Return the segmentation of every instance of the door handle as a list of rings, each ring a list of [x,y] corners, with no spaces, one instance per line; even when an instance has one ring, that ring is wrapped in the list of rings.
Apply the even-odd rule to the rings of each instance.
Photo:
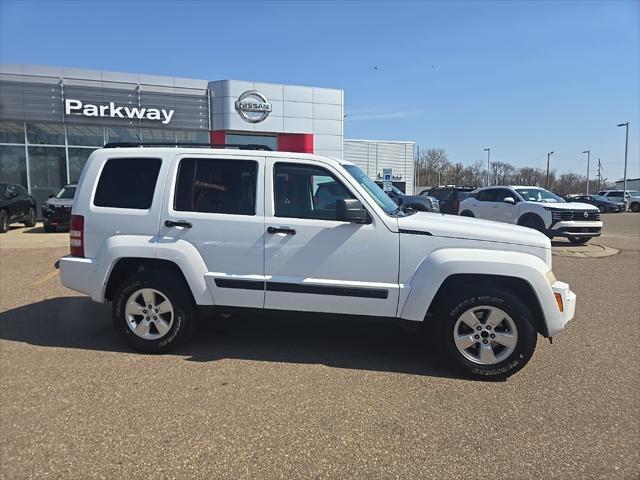
[[[177,227],[192,228],[192,223],[187,221],[180,220],[178,221],[166,220],[164,223],[166,227]]]
[[[267,232],[270,234],[282,233],[291,235],[295,235],[296,231],[295,230],[288,227],[270,227],[272,226],[268,227]]]

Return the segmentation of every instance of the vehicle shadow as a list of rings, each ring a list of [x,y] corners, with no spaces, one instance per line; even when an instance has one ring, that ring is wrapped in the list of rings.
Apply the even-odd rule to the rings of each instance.
[[[429,347],[423,335],[392,324],[348,319],[338,316],[333,320],[306,318],[303,312],[299,316],[288,317],[240,315],[229,318],[222,322],[206,318],[200,324],[198,334],[174,353],[194,362],[212,362],[223,359],[239,359],[259,361],[325,365],[329,367],[391,372],[425,376],[461,378],[449,369]],[[0,338],[45,347],[56,347],[115,352],[133,352],[123,342],[112,327],[109,306],[95,303],[84,297],[63,297],[45,300],[0,313]]]

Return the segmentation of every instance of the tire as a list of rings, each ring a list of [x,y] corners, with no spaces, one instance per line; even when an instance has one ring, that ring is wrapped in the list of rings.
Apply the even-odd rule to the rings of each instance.
[[[604,205],[599,205],[601,206],[598,206],[598,208],[601,214],[602,214],[606,213],[606,207],[602,206]]]
[[[636,213],[640,212],[640,203],[636,202],[635,202],[630,205],[630,210],[635,213]]]
[[[569,236],[568,239],[572,244],[584,244],[588,242],[593,237],[577,237]]]
[[[468,210],[464,210],[464,211],[460,213],[460,216],[469,217],[475,217],[473,213],[472,212]]]
[[[488,287],[484,288],[473,288],[444,301],[437,311],[435,319],[438,340],[447,359],[462,374],[470,378],[500,380],[507,378],[522,369],[531,359],[537,343],[537,333],[533,326],[533,317],[528,308],[515,296],[502,289]],[[504,343],[494,338],[502,338]],[[472,327],[468,323],[476,322]],[[462,348],[468,343],[467,349]]]
[[[58,230],[57,229],[57,228],[47,224],[44,224],[43,227],[45,232],[48,233],[52,233]]]
[[[5,233],[8,231],[9,225],[9,221],[8,214],[6,210],[0,210],[0,233]]]
[[[24,222],[25,227],[35,227],[36,223],[36,212],[35,210],[32,206],[29,210],[29,214]]]
[[[135,350],[146,353],[165,353],[173,350],[190,336],[194,330],[198,319],[197,309],[190,292],[183,282],[167,271],[148,271],[133,275],[123,282],[114,297],[112,315],[115,328],[127,344]],[[156,306],[164,305],[165,313],[158,312],[155,318],[145,302],[150,302],[154,311]],[[139,333],[133,332],[139,328]],[[165,300],[169,305],[164,304]]]
[[[539,216],[535,215],[529,215],[522,218],[518,221],[518,225],[534,229],[540,232],[545,233],[545,225],[543,221]]]

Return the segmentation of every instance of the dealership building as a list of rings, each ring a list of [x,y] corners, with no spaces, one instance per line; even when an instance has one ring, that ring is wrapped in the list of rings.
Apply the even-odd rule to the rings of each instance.
[[[394,184],[408,193],[414,193],[414,143],[344,139],[344,91],[337,89],[232,80],[206,80],[20,64],[0,64],[0,182],[22,183],[40,203],[65,184],[76,181],[90,152],[108,142],[142,142],[241,144],[261,144],[280,151],[314,153],[351,161],[361,166],[371,178],[381,181],[383,169],[392,169]]]

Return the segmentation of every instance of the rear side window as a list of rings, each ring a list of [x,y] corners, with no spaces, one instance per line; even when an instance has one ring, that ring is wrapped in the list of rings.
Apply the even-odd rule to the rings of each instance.
[[[102,171],[94,198],[94,206],[132,209],[149,209],[151,206],[161,164],[161,160],[157,158],[114,158],[107,161]]]
[[[188,158],[182,160],[179,167],[174,207],[175,211],[184,211],[244,215],[256,215],[257,162],[249,160],[228,160],[205,158]]]

